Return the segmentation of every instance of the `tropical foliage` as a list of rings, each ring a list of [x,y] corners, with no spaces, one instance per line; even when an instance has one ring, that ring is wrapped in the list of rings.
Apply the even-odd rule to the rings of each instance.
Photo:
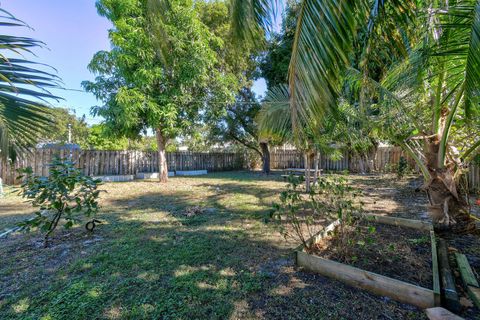
[[[25,58],[25,55],[33,54],[32,50],[43,47],[45,45],[40,41],[25,37],[9,35],[7,29],[20,27],[27,28],[27,24],[16,18],[8,12],[0,8],[0,25],[4,30],[0,36],[1,45],[0,60],[0,156],[14,160],[19,153],[27,152],[29,147],[34,146],[39,139],[49,130],[52,123],[52,118],[49,114],[49,109],[47,105],[47,99],[59,99],[51,94],[47,89],[59,86],[59,78],[52,72],[44,71],[45,67]]]
[[[431,204],[429,208],[435,222],[444,226],[457,225],[461,230],[470,226],[465,202],[458,187],[458,182],[468,163],[479,150],[479,76],[480,70],[479,59],[480,2],[475,0],[457,1],[344,1],[302,0],[300,4],[288,75],[289,89],[289,106],[294,135],[299,136],[311,134],[320,135],[325,114],[335,114],[342,98],[352,99],[368,120],[373,120],[390,140],[400,145],[415,159],[425,178],[424,186]],[[265,1],[244,2],[245,10],[256,10],[257,15],[263,15],[265,21],[269,21],[268,11],[255,9]]]

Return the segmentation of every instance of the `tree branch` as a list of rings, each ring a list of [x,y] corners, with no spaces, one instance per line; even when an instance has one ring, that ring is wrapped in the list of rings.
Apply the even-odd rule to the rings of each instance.
[[[228,135],[233,139],[246,147],[255,151],[262,157],[263,157],[263,155],[261,151],[257,148],[256,147],[251,145],[245,141],[241,139],[230,133]]]

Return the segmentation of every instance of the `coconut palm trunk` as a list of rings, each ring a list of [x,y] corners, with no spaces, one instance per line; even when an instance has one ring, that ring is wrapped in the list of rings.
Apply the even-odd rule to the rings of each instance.
[[[456,168],[460,164],[460,160],[447,159],[445,165],[440,165],[438,160],[441,156],[440,151],[440,142],[437,135],[427,141],[426,166],[430,177],[425,182],[424,189],[427,194],[429,203],[428,210],[436,228],[440,230],[451,228],[458,232],[466,232],[475,228],[474,222],[470,217],[468,202],[466,200],[467,195],[463,194],[461,188],[459,188],[459,181],[461,176]]]

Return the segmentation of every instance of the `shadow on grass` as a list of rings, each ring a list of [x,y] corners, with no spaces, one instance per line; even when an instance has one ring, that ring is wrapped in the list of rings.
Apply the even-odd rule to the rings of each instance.
[[[390,319],[421,318],[419,311],[345,286],[337,282],[295,269],[290,250],[262,223],[252,226],[250,217],[260,218],[266,215],[270,208],[269,200],[277,194],[276,186],[261,186],[244,177],[236,178],[236,174],[216,174],[224,183],[208,176],[202,178],[196,190],[162,190],[134,196],[126,194],[119,198],[109,200],[110,211],[101,215],[108,223],[100,226],[93,235],[86,237],[80,227],[68,232],[60,231],[52,248],[40,249],[32,242],[35,236],[21,236],[0,248],[2,259],[0,266],[0,319],[103,319],[232,319],[255,318],[278,319]],[[183,214],[186,208],[198,205],[217,210],[187,219]]]
[[[7,319],[43,318],[48,319],[94,319],[107,318],[130,319],[217,319],[240,318],[295,319],[322,319],[339,318],[356,319],[387,318],[398,319],[419,315],[418,310],[378,298],[316,275],[302,272],[294,269],[290,250],[278,246],[270,241],[251,238],[247,231],[220,225],[215,229],[194,230],[169,224],[155,223],[141,223],[133,221],[108,226],[100,233],[105,240],[90,247],[87,255],[78,254],[83,248],[72,247],[68,254],[75,257],[62,257],[69,262],[52,272],[45,274],[52,265],[43,270],[44,260],[34,260],[17,265],[11,281],[18,281],[10,292],[1,291],[0,317]],[[54,260],[62,260],[58,252],[65,252],[65,247],[60,245],[52,250],[31,251],[27,254],[43,255]],[[12,263],[27,252],[16,252],[5,262]],[[5,279],[5,265],[2,265],[0,275]]]
[[[42,270],[45,259],[32,259],[28,267],[16,266],[15,270],[6,270],[7,266],[2,264],[2,280],[10,272],[11,281],[19,281],[19,288],[10,292],[1,292],[0,318],[10,319],[39,318],[43,317],[57,319],[67,316],[72,319],[102,318],[117,314],[120,318],[224,319],[234,314],[236,303],[243,300],[249,295],[261,289],[267,275],[256,269],[257,264],[261,263],[273,255],[285,254],[284,250],[273,247],[266,242],[252,240],[245,231],[218,226],[218,230],[193,231],[181,227],[156,223],[143,224],[134,221],[119,223],[106,228],[109,239],[94,245],[95,249],[86,257],[77,256],[73,261],[45,277],[39,277],[44,286],[39,289],[37,282],[33,287],[28,285],[28,278],[34,279],[47,270]],[[53,259],[52,251],[62,251],[66,248],[61,246],[35,252],[35,247],[19,253],[13,249],[8,253],[12,255],[5,263],[14,264],[18,255],[29,254],[47,255]],[[67,255],[75,255],[73,247]],[[11,284],[1,288],[16,288]]]

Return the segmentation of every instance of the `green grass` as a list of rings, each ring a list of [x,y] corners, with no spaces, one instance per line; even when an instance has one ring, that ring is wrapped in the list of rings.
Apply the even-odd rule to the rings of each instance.
[[[346,318],[363,314],[366,318],[387,313],[391,318],[411,318],[419,315],[418,310],[402,308],[395,304],[314,275],[302,273],[294,269],[290,249],[296,243],[286,243],[266,221],[273,201],[277,199],[278,193],[285,185],[279,177],[267,177],[245,173],[218,173],[204,177],[174,178],[166,186],[153,182],[138,182],[106,184],[102,202],[103,208],[99,218],[105,222],[97,228],[93,234],[88,234],[80,227],[68,231],[62,230],[56,232],[50,248],[42,249],[40,233],[16,235],[3,242],[0,248],[0,319],[188,319],[269,318],[273,319]],[[7,223],[19,218],[15,210],[3,210],[0,214],[0,222]],[[202,214],[188,218],[184,214],[187,209],[197,205],[205,209]],[[29,212],[18,198],[10,198],[9,207]],[[352,299],[356,301],[356,306],[351,306]]]

